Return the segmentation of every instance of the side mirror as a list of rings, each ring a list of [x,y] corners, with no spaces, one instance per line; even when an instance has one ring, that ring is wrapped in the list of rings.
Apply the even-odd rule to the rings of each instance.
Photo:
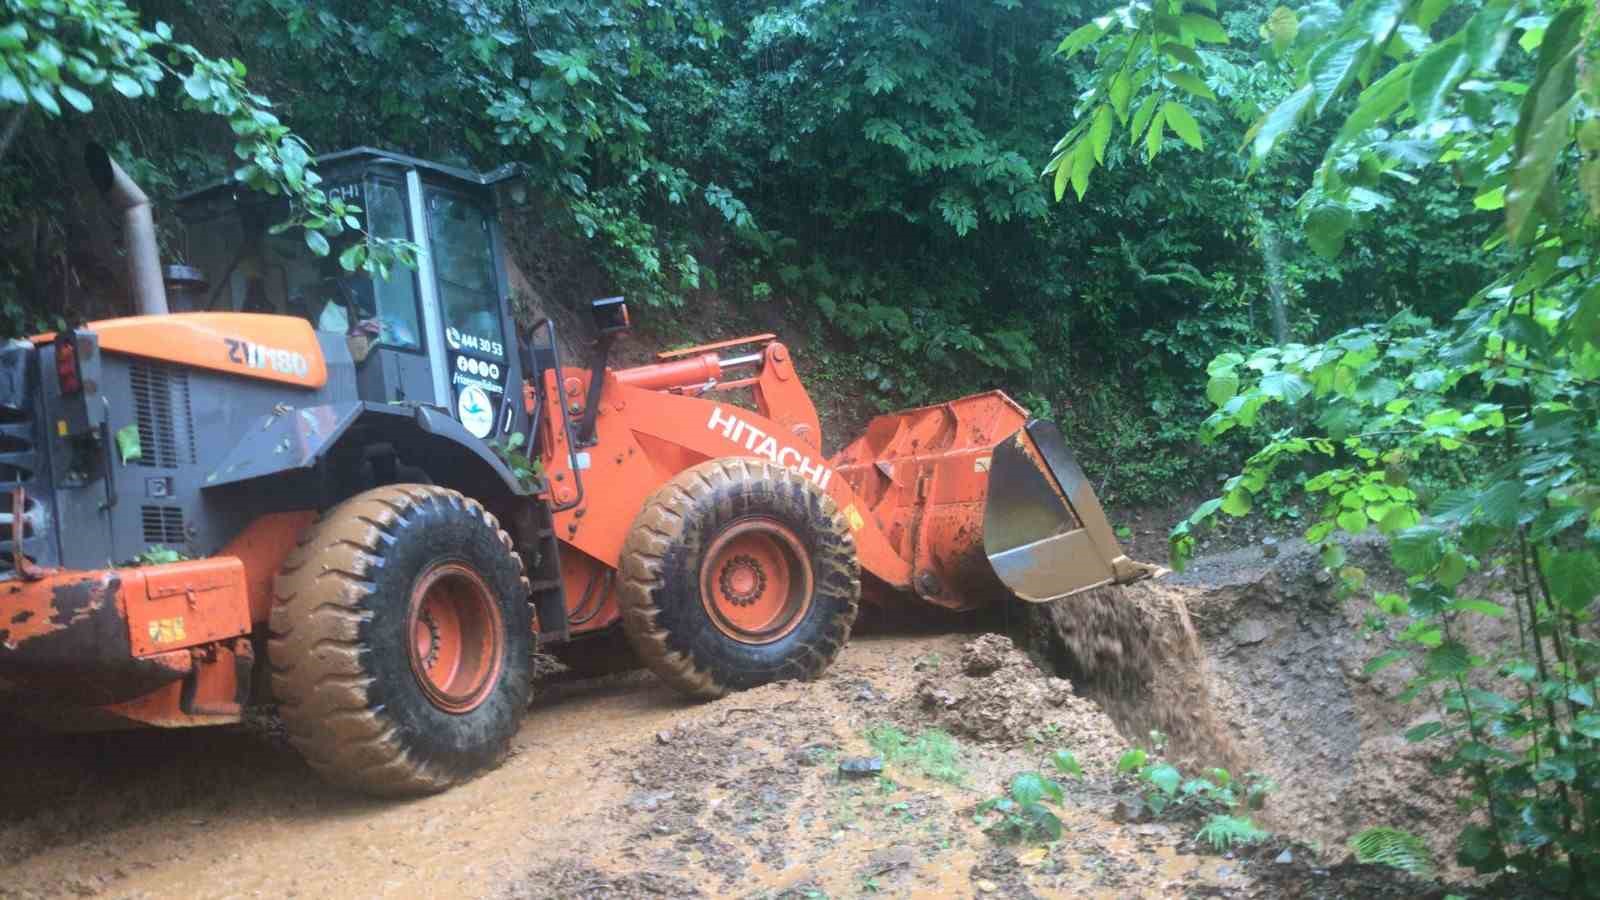
[[[619,296],[594,300],[591,304],[592,317],[598,335],[603,336],[626,332],[631,326],[624,297]]]

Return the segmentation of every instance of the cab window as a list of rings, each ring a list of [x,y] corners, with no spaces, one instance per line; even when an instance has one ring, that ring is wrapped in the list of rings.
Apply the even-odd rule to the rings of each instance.
[[[504,337],[500,312],[498,283],[488,214],[479,206],[456,194],[429,187],[427,194],[428,231],[443,317],[452,346],[457,343],[479,355],[504,359]]]
[[[340,334],[363,334],[386,346],[409,350],[421,348],[415,273],[403,266],[392,266],[386,279],[363,272],[345,272],[338,262],[338,255],[361,237],[360,233],[346,232],[335,241],[332,251],[318,262],[320,278],[309,286],[306,301],[299,305],[318,330]],[[374,238],[409,238],[403,187],[384,181],[369,181],[365,198],[368,227]]]

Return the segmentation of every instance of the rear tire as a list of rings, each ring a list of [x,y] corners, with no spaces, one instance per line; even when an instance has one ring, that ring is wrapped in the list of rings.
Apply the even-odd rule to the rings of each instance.
[[[618,597],[625,633],[647,666],[677,690],[707,699],[778,680],[814,678],[827,669],[848,639],[859,606],[860,578],[854,539],[834,503],[815,483],[785,468],[757,459],[730,458],[708,461],[682,472],[650,496],[636,519],[622,552]]]
[[[338,784],[380,795],[419,795],[443,790],[494,766],[504,757],[530,700],[533,640],[529,586],[509,538],[483,506],[452,490],[406,483],[368,490],[320,515],[287,558],[275,582],[276,601],[270,617],[268,646],[273,692],[292,743],[318,773]]]

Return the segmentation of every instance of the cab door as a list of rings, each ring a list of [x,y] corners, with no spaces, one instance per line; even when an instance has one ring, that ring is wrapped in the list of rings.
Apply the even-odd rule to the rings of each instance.
[[[426,318],[438,324],[446,384],[449,409],[470,434],[486,440],[500,440],[526,424],[517,386],[522,382],[515,345],[497,223],[489,198],[425,181],[421,186],[426,225],[426,247],[434,289],[423,296],[437,305]]]

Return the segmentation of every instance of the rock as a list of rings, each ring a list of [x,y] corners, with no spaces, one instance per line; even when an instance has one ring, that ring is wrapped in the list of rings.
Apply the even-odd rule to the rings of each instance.
[[[909,867],[917,861],[917,852],[915,848],[907,846],[895,846],[873,853],[868,860],[867,869],[874,875],[883,874],[896,869]]]
[[[655,736],[658,744],[665,745],[672,744],[673,736],[671,730],[657,732]]]
[[[987,880],[979,880],[974,883],[980,893],[992,893],[998,890],[999,886],[994,882]]]
[[[827,753],[835,748],[828,744],[812,744],[796,749],[791,755],[792,759],[799,765],[809,767],[818,765],[823,761]]]
[[[1148,822],[1151,817],[1148,807],[1139,798],[1120,798],[1111,811],[1112,820],[1122,823],[1137,823]]]
[[[632,812],[648,812],[657,810],[661,804],[674,798],[676,793],[669,791],[646,791],[636,793],[630,796],[625,803],[626,807]]]
[[[1135,833],[1141,836],[1159,836],[1167,834],[1168,828],[1165,826],[1157,824],[1145,824],[1134,829]]]
[[[997,634],[987,634],[964,645],[962,649],[961,664],[963,672],[969,676],[980,677],[994,672],[1005,666],[1009,656],[1017,653],[1015,646],[1008,638]]]
[[[1273,863],[1280,864],[1291,864],[1293,861],[1293,855],[1290,849],[1285,848],[1275,859]]]
[[[841,774],[853,777],[877,776],[883,772],[884,762],[881,756],[872,756],[870,757],[846,757],[839,762],[838,769]]]
[[[1272,537],[1267,537],[1262,540],[1262,554],[1264,558],[1271,559],[1276,558],[1279,554],[1279,550],[1278,541]]]
[[[1230,630],[1230,636],[1240,647],[1260,643],[1270,637],[1271,629],[1266,623],[1259,619],[1249,618],[1236,623]]]

